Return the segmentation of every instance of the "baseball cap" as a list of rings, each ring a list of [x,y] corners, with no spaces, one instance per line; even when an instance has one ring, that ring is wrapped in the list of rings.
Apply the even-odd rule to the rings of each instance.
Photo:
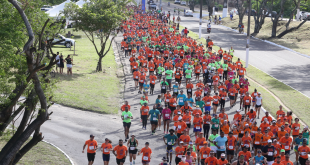
[[[92,134],[90,134],[90,137],[96,137]]]
[[[258,94],[261,94],[259,91]]]
[[[135,136],[134,134],[131,134],[131,138],[132,136],[136,137]]]
[[[283,149],[281,149],[280,152],[285,152],[285,150]]]
[[[207,141],[204,141],[203,144],[208,144]]]
[[[180,141],[180,143],[185,143],[182,141]]]
[[[290,123],[286,122],[285,125],[288,125]]]
[[[240,112],[239,108],[237,111],[238,112]]]
[[[178,119],[178,120],[182,120],[182,119],[181,115]]]
[[[147,145],[149,145],[149,142],[144,143]]]
[[[179,112],[178,110],[178,114],[181,114],[180,110]]]
[[[272,140],[270,139],[269,138],[268,143],[272,143]]]
[[[220,155],[225,157],[225,153],[223,153]]]
[[[190,141],[189,144],[193,144],[194,143]]]

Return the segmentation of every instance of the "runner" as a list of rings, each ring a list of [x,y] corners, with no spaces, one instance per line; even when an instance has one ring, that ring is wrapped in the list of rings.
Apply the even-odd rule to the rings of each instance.
[[[206,158],[205,161],[205,165],[218,165],[218,160],[215,156],[215,153],[212,149],[210,152],[210,157]]]
[[[151,133],[152,135],[155,134],[156,130],[156,128],[158,125],[158,121],[160,117],[160,113],[159,110],[157,110],[155,105],[154,105],[152,110],[149,111],[148,114],[147,118],[150,118],[151,126]]]
[[[175,159],[175,163],[178,165],[182,160],[182,156],[184,155],[185,149],[183,146],[183,141],[180,141],[179,144],[180,145],[176,147],[175,152],[176,156]]]
[[[248,162],[245,161],[245,155],[240,155],[238,159],[239,160],[234,161],[231,165],[248,165]]]
[[[144,165],[148,165],[150,164],[152,151],[150,147],[149,149],[149,142],[146,142],[145,145],[145,147],[141,149],[139,153],[138,154],[139,156],[142,152],[143,153],[142,158],[142,164]]]
[[[263,104],[263,100],[262,99],[261,94],[262,93],[258,92],[256,97],[255,98],[255,110],[258,116],[257,119],[259,119],[260,109]]]
[[[126,142],[128,138],[129,140],[128,133],[129,135],[129,131],[131,124],[131,119],[133,119],[133,117],[132,113],[127,110],[129,110],[128,107],[125,107],[125,111],[123,111],[121,115],[121,119],[123,120],[123,124],[125,137],[125,142]]]
[[[147,103],[144,103],[144,104],[141,108],[140,110],[142,122],[142,130],[144,128],[146,130],[147,121],[148,117],[149,107],[148,108]]]
[[[274,154],[276,150],[274,146],[272,146],[272,139],[271,141],[269,138],[268,143],[264,148],[263,146],[262,153],[265,157],[266,157],[268,165],[272,165],[274,162]]]
[[[220,159],[222,153],[223,154],[225,154],[226,151],[226,149],[227,137],[224,136],[224,132],[222,132],[221,132],[219,137],[218,135],[218,137],[214,139],[214,144],[217,148],[217,152],[216,154],[218,159]],[[225,155],[224,155],[224,157],[225,159]]]
[[[205,159],[207,159],[209,157],[211,150],[208,146],[208,142],[206,141],[203,142],[203,147],[201,147],[199,151],[198,150],[198,165],[199,163],[199,162],[203,165],[205,163]],[[202,160],[200,162],[199,160],[199,159]]]
[[[102,143],[101,148],[102,153],[103,151],[102,156],[104,164],[104,165],[108,165],[110,160],[110,151],[112,151],[112,144],[111,146],[112,141],[111,141],[107,138],[105,138],[105,143]]]
[[[136,156],[138,149],[137,150],[138,144],[138,140],[134,137],[136,136],[132,134],[131,137],[127,143],[128,148],[129,146],[130,165],[135,164]]]
[[[85,148],[87,145],[87,151],[88,165],[92,165],[94,162],[95,157],[97,148],[98,148],[98,145],[96,140],[94,140],[94,136],[92,133],[90,136],[90,139],[86,141],[83,147],[82,153],[84,153]]]
[[[119,141],[119,145],[115,146],[113,150],[113,153],[116,157],[116,161],[117,165],[123,165],[125,162],[126,158],[128,154],[128,151],[127,147],[123,145],[123,141],[121,138]]]
[[[235,153],[235,149],[237,145],[237,139],[234,135],[233,137],[233,132],[229,132],[229,134],[227,138],[227,146],[226,150],[228,162],[231,163],[231,162],[233,158]]]
[[[168,163],[169,161],[170,160],[170,165],[171,163],[172,157],[173,147],[177,142],[178,144],[178,137],[174,134],[174,130],[172,129],[170,129],[169,132],[171,134],[166,134],[163,138],[163,140],[166,145],[166,151],[167,157],[168,161],[167,159]],[[170,155],[170,159],[169,158],[169,153]],[[165,141],[167,138],[167,142]]]
[[[228,160],[225,159],[225,155],[226,157],[225,153],[221,153],[220,158],[218,160],[218,164],[220,165],[224,165],[228,164]]]
[[[193,121],[194,127],[193,133],[194,132],[195,132],[195,136],[197,139],[198,134],[201,132],[202,128],[203,121],[202,117],[199,116],[202,114],[198,113],[195,113],[195,116]]]
[[[171,118],[172,112],[168,107],[166,104],[165,107],[162,112],[163,119],[164,123],[164,134],[168,134],[169,126]],[[166,131],[167,129],[167,133]]]
[[[219,132],[215,129],[212,129],[212,133],[209,138],[208,141],[209,141],[211,150],[214,151],[214,154],[218,153],[217,152],[217,147],[214,142],[214,141],[219,135],[216,133]]]

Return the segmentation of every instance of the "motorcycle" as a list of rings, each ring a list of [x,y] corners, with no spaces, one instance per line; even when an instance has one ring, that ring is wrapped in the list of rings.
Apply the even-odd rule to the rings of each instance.
[[[210,33],[211,32],[211,28],[207,28],[207,32]]]

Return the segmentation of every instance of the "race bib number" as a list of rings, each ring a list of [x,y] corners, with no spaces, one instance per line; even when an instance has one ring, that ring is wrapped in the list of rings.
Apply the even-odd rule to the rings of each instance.
[[[285,149],[289,149],[289,146],[285,146]]]
[[[165,114],[165,117],[170,117],[170,114]]]
[[[207,102],[207,104],[210,104],[210,102]]]
[[[231,149],[235,148],[232,146],[227,147],[230,149]]]
[[[196,129],[200,129],[200,126],[196,126]]]
[[[152,83],[155,83],[155,81],[152,81]]]
[[[169,99],[166,99],[166,102],[169,102]]]
[[[105,152],[109,152],[109,149],[105,148],[104,151]]]
[[[175,103],[172,105],[176,106],[178,104]]]
[[[178,125],[178,129],[181,129],[181,125]]]
[[[223,101],[225,98],[226,97],[222,97]]]
[[[172,145],[172,142],[168,142],[168,145]]]
[[[136,69],[136,66],[134,66],[134,69]]]
[[[134,77],[137,79],[138,79],[138,76]]]
[[[89,146],[89,150],[93,150],[94,148],[94,146]]]
[[[249,147],[249,144],[246,144],[243,146],[248,147]]]
[[[209,156],[207,154],[203,154],[203,158],[207,158]]]
[[[218,100],[219,99],[214,99],[214,102],[217,102]]]
[[[143,156],[143,160],[147,161],[148,159],[148,157],[147,156]]]
[[[145,109],[144,112],[147,112],[149,110]]]
[[[183,103],[183,99],[179,99],[179,102],[182,103]]]
[[[150,69],[153,69],[153,67],[150,67]]]
[[[220,146],[220,149],[225,149],[225,146]]]
[[[165,89],[167,87],[163,86],[162,85],[162,89]]]
[[[130,150],[135,150],[135,147],[130,147]]]
[[[213,126],[217,127],[220,125],[216,124]]]
[[[268,152],[268,156],[273,156],[273,152]]]
[[[191,89],[188,89],[188,92],[191,92]]]
[[[255,140],[255,144],[260,144],[260,142],[256,141]]]
[[[153,117],[153,121],[156,120],[158,119],[155,117]]]

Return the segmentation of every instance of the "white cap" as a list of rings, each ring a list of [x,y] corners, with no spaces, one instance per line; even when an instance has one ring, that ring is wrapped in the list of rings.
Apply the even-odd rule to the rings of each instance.
[[[259,91],[258,94],[261,94]]]
[[[225,157],[225,153],[223,153],[220,155]]]
[[[181,115],[178,119],[178,120],[182,120],[182,119]]]
[[[249,124],[245,124],[245,126],[249,126]]]
[[[272,143],[272,140],[270,139],[269,138],[268,143]]]
[[[178,110],[178,114],[181,114],[180,110],[179,112]]]
[[[182,141],[180,141],[180,143],[185,143]]]
[[[238,112],[240,112],[239,108],[237,111]]]
[[[194,143],[190,141],[189,144],[193,144]]]

